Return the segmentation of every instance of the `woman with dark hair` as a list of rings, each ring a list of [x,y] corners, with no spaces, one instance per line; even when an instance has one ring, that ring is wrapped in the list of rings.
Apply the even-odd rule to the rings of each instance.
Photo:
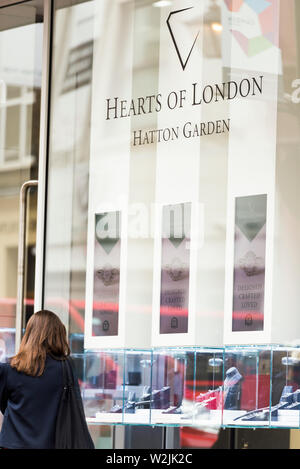
[[[55,448],[55,436],[56,420],[63,390],[63,374],[61,361],[66,359],[70,354],[65,327],[59,318],[51,311],[43,310],[34,314],[29,320],[17,355],[12,358],[10,363],[0,364],[0,409],[4,416],[0,437],[0,447],[12,449],[50,449]],[[77,395],[80,396],[78,381],[74,379]]]

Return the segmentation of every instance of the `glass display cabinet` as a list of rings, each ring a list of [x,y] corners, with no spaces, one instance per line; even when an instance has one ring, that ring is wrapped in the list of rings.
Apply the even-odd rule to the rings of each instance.
[[[273,427],[299,428],[300,424],[300,347],[285,347],[279,346],[272,349],[272,367],[271,390],[270,426]]]
[[[272,359],[272,347],[262,346],[240,346],[238,347],[226,347],[224,361],[223,404],[223,426],[269,427],[270,423],[270,403]]]
[[[154,350],[153,355],[152,382],[152,395],[151,424],[156,425],[193,426],[200,428],[212,426],[220,427],[222,423],[222,400],[223,368],[224,358],[223,349],[205,348],[167,348]]]
[[[81,389],[88,424],[102,425],[113,424],[149,425],[156,426],[192,426],[196,428],[244,427],[287,428],[300,428],[300,347],[274,346],[228,346],[224,348],[177,347],[142,350],[124,349],[120,350],[90,351],[72,354]]]
[[[83,365],[82,395],[86,417],[89,424],[123,424],[124,394],[124,378],[125,352],[121,350],[114,351],[106,351],[88,352],[83,355],[84,364]]]
[[[150,425],[150,418],[152,395],[152,386],[151,382],[152,374],[152,360],[153,354],[152,350],[135,350],[125,350],[124,361],[124,384],[123,421],[124,424],[142,425]]]
[[[194,415],[194,419],[193,424],[198,427],[202,427],[213,426],[220,427],[222,423],[223,401],[223,394],[222,390],[223,380],[224,354],[223,349],[206,348],[204,349],[197,349],[195,353],[195,392],[194,407],[193,411]]]
[[[123,424],[146,425],[150,425],[151,391],[151,383],[152,351],[132,350],[121,350],[90,351],[84,354],[74,354],[75,363],[83,359],[83,378],[81,382],[82,395],[83,399],[86,417],[89,424]]]
[[[154,350],[153,354],[152,377],[151,419],[151,424],[156,425],[177,425],[184,426],[191,425],[193,421],[194,389],[195,382],[194,378],[195,374],[195,350],[191,348],[175,348],[163,349],[159,348]]]

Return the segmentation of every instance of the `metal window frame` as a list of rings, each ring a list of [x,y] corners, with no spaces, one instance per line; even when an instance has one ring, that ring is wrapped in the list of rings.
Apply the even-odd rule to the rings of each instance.
[[[39,162],[38,181],[28,181],[23,184],[20,194],[20,215],[19,238],[18,271],[18,289],[16,319],[16,339],[15,343],[17,349],[21,341],[22,331],[24,292],[24,251],[26,231],[26,198],[28,189],[33,185],[38,185],[37,220],[36,233],[36,251],[34,307],[35,312],[43,307],[44,279],[44,257],[46,214],[47,169],[49,133],[50,86],[51,80],[51,56],[53,17],[53,4],[54,0],[43,0],[43,11],[44,15],[43,22],[42,70],[40,114]],[[30,2],[32,0],[0,0],[0,10],[4,8],[20,5]]]
[[[44,11],[43,32],[42,65],[41,100],[40,121],[39,161],[38,180],[37,222],[36,233],[36,250],[35,283],[34,308],[35,312],[43,308],[44,298],[44,261],[45,255],[44,251],[45,241],[46,200],[47,186],[47,169],[48,153],[49,131],[50,92],[51,74],[52,26],[53,28],[53,6],[54,0],[43,0]],[[0,0],[0,9],[23,4],[30,2],[32,0]]]
[[[38,186],[37,218],[36,233],[36,253],[34,299],[34,312],[42,308],[43,304],[44,255],[46,216],[47,163],[49,135],[50,84],[51,72],[51,53],[52,37],[53,15],[53,0],[43,0],[43,35],[42,58],[42,73],[41,92],[40,115],[39,156],[39,161],[38,180],[32,181],[26,181],[22,186],[20,193],[19,237],[18,258],[18,271],[16,317],[16,325],[15,348],[17,353],[21,341],[23,326],[24,288],[26,232],[27,193],[32,186]],[[0,10],[14,6],[21,5],[30,2],[30,0],[23,1],[9,0],[6,1],[0,0]]]
[[[48,148],[49,144],[50,89],[51,79],[51,60],[53,28],[53,6],[54,0],[44,0],[44,21],[42,69],[41,107],[40,116],[40,131],[39,154],[39,166],[38,177],[39,185],[37,207],[36,249],[35,283],[34,308],[35,312],[43,308],[44,302],[44,271],[45,249],[45,245],[46,209],[47,185]]]

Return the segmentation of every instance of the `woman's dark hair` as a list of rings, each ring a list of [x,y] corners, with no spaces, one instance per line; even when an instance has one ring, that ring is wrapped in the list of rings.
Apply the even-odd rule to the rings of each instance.
[[[24,372],[28,375],[35,376],[41,376],[44,372],[47,353],[57,358],[64,358],[70,355],[70,349],[67,340],[66,328],[56,314],[47,310],[41,310],[32,315],[27,324],[24,336],[23,337],[17,355],[12,358],[10,363],[13,368],[20,372]]]

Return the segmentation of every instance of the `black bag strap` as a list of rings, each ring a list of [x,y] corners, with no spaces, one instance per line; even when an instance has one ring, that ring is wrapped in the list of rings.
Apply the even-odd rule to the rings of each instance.
[[[71,365],[70,364],[69,357],[65,358],[67,359],[62,360],[62,364],[63,382],[63,387],[65,388],[70,387],[74,385],[74,377],[72,372],[70,368]]]
[[[74,364],[72,359],[70,356],[65,359],[66,360],[62,360],[63,380],[63,386],[66,390],[66,388],[70,388],[72,387],[75,391],[77,395],[81,395],[80,388],[76,378],[76,374]]]
[[[3,387],[3,390],[2,397],[0,400],[0,411],[1,411],[3,415],[5,411],[7,406],[8,395],[7,386],[7,382],[8,370],[9,364],[5,364],[3,367],[4,372],[4,376],[5,384]]]
[[[68,381],[70,385],[75,386],[75,378],[76,372],[75,374],[74,364],[72,359],[69,355],[66,360],[66,365]]]

